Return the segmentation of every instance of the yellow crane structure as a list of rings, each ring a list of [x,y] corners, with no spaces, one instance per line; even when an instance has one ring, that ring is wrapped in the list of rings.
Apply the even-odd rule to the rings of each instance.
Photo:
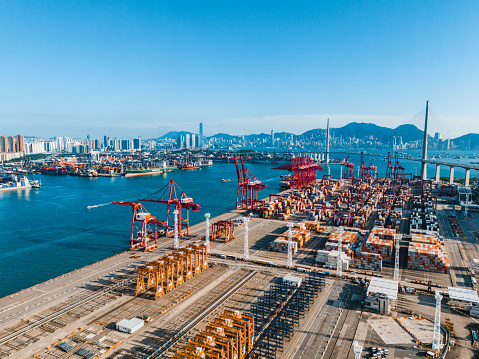
[[[195,359],[199,358],[208,359],[244,359],[249,351],[253,348],[254,340],[254,317],[245,315],[238,311],[233,311],[225,310],[224,313],[215,318],[213,322],[208,323],[205,330],[196,334],[194,340],[190,340],[186,345],[173,356],[174,359]]]
[[[207,254],[207,250],[206,246],[200,245],[190,245],[177,251],[137,268],[137,278],[136,295],[143,293],[153,287],[155,291],[155,299],[177,287],[208,268]]]

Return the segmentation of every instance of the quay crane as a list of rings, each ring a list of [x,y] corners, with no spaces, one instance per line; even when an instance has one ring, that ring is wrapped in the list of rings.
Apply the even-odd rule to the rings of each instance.
[[[148,212],[142,204],[137,202],[115,201],[111,203],[113,204],[131,206],[133,212],[130,243],[130,249],[132,250],[140,247],[144,248],[146,252],[157,247],[157,241],[159,234],[159,227],[164,226],[165,222],[158,220]],[[154,240],[153,244],[147,243],[152,240]]]
[[[388,153],[387,160],[386,177],[387,178],[394,178],[394,169],[393,165],[391,161],[391,155],[389,151]]]
[[[369,167],[365,165],[364,158],[364,154],[365,153],[361,152],[361,160],[360,169],[359,178],[364,179],[370,176],[370,169]]]
[[[394,174],[393,173],[394,179],[403,179],[404,177],[404,172],[403,174],[404,168],[399,163],[398,154],[396,151],[395,155]]]
[[[257,191],[265,189],[266,185],[262,184],[257,178],[248,171],[248,168],[245,169],[242,154],[238,159],[235,154],[234,158],[236,167],[238,182],[238,187],[236,205],[236,209],[251,209],[255,208],[257,202],[259,202],[257,198]],[[238,160],[241,162],[239,166]]]
[[[172,178],[167,185],[147,197],[143,199],[139,199],[139,201],[167,204],[167,208],[166,219],[164,223],[165,227],[165,235],[168,236],[174,232],[175,227],[174,210],[178,211],[178,216],[177,225],[179,238],[189,234],[189,209],[198,212],[200,208],[200,205],[193,203],[193,199],[187,196],[175,182]],[[183,217],[182,210],[186,209],[186,218]]]
[[[272,169],[287,170],[291,172],[290,184],[290,188],[303,188],[315,183],[316,181],[316,171],[324,169],[314,161],[310,157],[305,156],[301,157],[292,157],[292,164],[274,168]]]
[[[354,179],[354,172],[353,174],[354,167],[354,163],[352,163],[349,156],[348,155],[344,162],[344,178],[347,179]]]

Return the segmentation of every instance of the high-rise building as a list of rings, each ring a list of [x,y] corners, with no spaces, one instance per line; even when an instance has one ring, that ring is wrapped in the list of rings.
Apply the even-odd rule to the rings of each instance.
[[[191,144],[191,135],[188,133],[186,133],[185,136],[185,148],[190,148]]]
[[[177,139],[177,147],[178,149],[182,149],[184,146],[184,136],[180,135],[179,135]]]
[[[17,152],[16,149],[16,138],[13,136],[9,136],[8,139],[8,152]]]
[[[109,142],[110,138],[108,136],[104,136],[104,147],[107,148],[109,147]]]
[[[8,142],[7,137],[4,136],[0,136],[0,153],[3,152],[8,152]]]
[[[141,141],[140,137],[133,139],[133,149],[136,149],[140,150],[141,148]]]
[[[274,147],[274,130],[271,130],[271,146]]]
[[[24,136],[20,134],[19,133],[16,137],[17,147],[17,151],[15,152],[25,152],[25,147]]]
[[[201,123],[199,123],[199,147],[202,148],[203,146],[203,124]]]
[[[441,136],[439,132],[436,132],[434,138],[436,140],[440,140],[441,138]]]

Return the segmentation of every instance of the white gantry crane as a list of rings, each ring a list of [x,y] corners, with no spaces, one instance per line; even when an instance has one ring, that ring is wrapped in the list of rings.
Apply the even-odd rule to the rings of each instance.
[[[399,258],[400,240],[402,239],[402,235],[398,234],[395,234],[395,238],[396,254],[395,260],[394,275],[394,281],[400,282],[399,281]]]
[[[205,245],[207,248],[207,254],[210,254],[210,236],[209,223],[210,213],[206,213],[205,216],[206,221],[205,236]]]
[[[293,224],[294,223],[290,222],[288,224],[289,231],[288,229],[288,247],[287,262],[287,266],[288,268],[292,268],[293,267],[292,254],[293,250],[292,235],[292,230]]]
[[[432,349],[437,352],[441,351],[440,350],[440,341],[441,337],[440,330],[440,318],[441,308],[442,294],[439,290],[435,292],[436,304],[435,312],[434,325],[433,332]]]
[[[249,248],[248,239],[249,241],[248,232],[249,231],[248,226],[249,218],[247,217],[243,219],[244,225],[245,226],[244,229],[244,260],[247,261],[249,260]]]
[[[337,267],[337,276],[340,277],[342,276],[342,238],[344,230],[342,226],[338,228],[338,248]]]
[[[357,340],[354,340],[353,345],[353,350],[355,357],[355,359],[360,359],[361,357],[361,355],[363,348],[361,345],[360,346]]]
[[[178,223],[178,210],[175,209],[173,212],[174,216],[174,249],[179,249],[179,242]]]

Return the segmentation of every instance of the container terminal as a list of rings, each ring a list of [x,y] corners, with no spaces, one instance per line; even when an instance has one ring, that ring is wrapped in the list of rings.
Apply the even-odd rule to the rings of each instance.
[[[125,220],[132,220],[132,229],[128,239],[130,250],[0,299],[0,358],[244,358],[404,358],[427,357],[474,358],[477,353],[479,327],[474,317],[479,317],[479,299],[477,295],[475,274],[479,267],[479,217],[475,211],[460,211],[453,197],[472,203],[467,189],[418,178],[405,178],[397,159],[385,178],[377,178],[377,169],[361,163],[358,177],[354,177],[354,164],[344,160],[344,176],[336,180],[327,175],[316,179],[317,165],[307,158],[294,159],[290,167],[290,189],[263,199],[257,199],[265,185],[249,171],[241,158],[235,158],[238,183],[236,209],[213,218],[206,214],[204,222],[189,226],[188,212],[200,208],[173,180],[164,188],[136,202],[113,202],[133,209],[125,212]],[[143,206],[149,202],[162,203],[167,207],[166,216],[153,215]]]

